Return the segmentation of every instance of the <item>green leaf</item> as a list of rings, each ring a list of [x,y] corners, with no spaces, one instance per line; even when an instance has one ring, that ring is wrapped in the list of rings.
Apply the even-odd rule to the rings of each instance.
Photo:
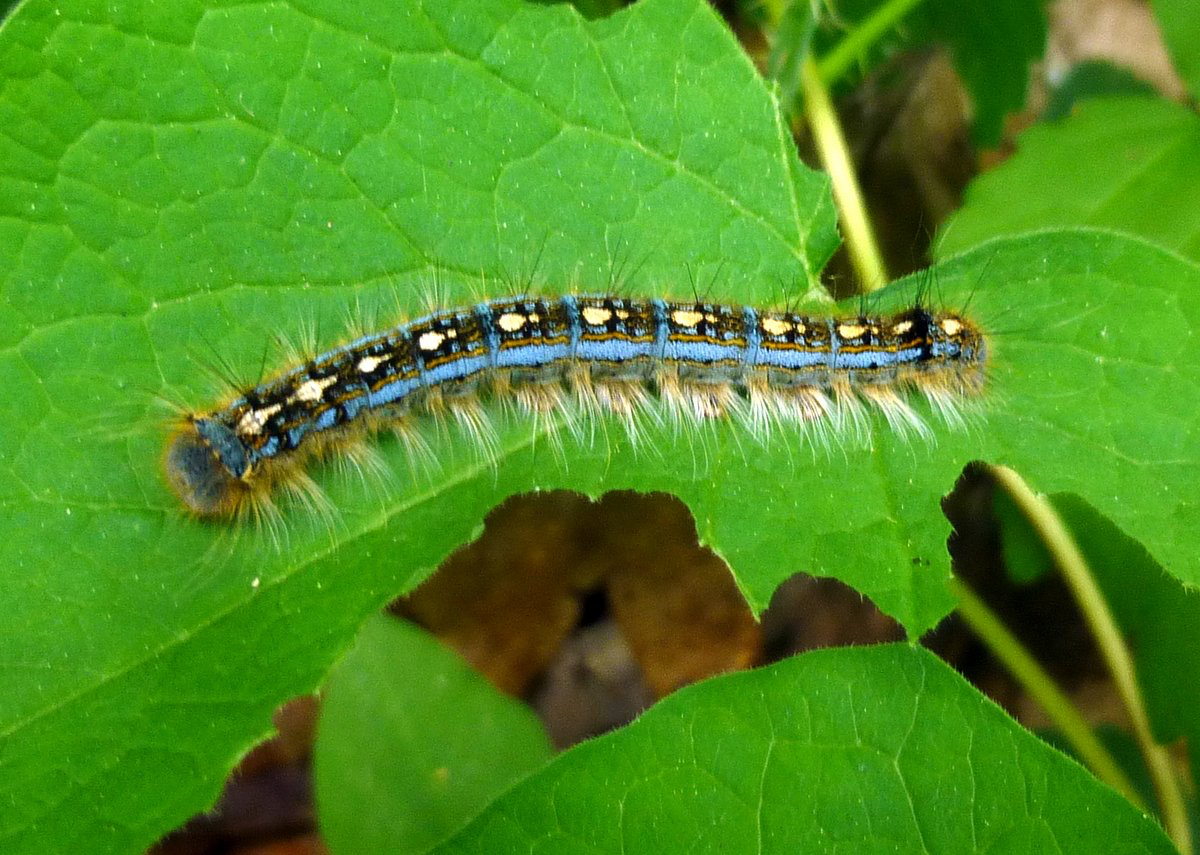
[[[574,748],[509,792],[439,852],[883,852],[1173,852],[1161,830],[1075,764],[1017,725],[933,655],[917,647],[890,646],[818,650],[760,670],[716,678],[673,694],[625,729]]]
[[[820,296],[817,274],[838,243],[827,179],[800,166],[773,98],[718,17],[701,0],[653,0],[602,21],[586,22],[568,7],[538,8],[512,0],[421,3],[305,1],[284,5],[144,1],[135,9],[93,0],[25,3],[0,32],[0,365],[7,387],[0,399],[0,600],[6,604],[0,644],[0,848],[6,852],[135,851],[214,800],[235,759],[270,731],[270,712],[289,696],[311,691],[369,614],[416,583],[477,529],[485,511],[510,493],[554,482],[596,491],[632,484],[639,458],[618,447],[610,476],[599,444],[566,475],[543,445],[535,457],[528,426],[502,429],[500,481],[462,438],[430,437],[442,467],[410,478],[397,442],[381,444],[400,476],[374,493],[326,468],[315,473],[342,513],[331,531],[293,509],[282,550],[247,530],[189,521],[162,482],[159,463],[172,415],[155,396],[203,408],[218,399],[204,363],[226,365],[245,378],[258,376],[266,341],[317,326],[329,340],[351,306],[419,311],[435,280],[446,300],[466,301],[507,274],[604,289],[615,273],[636,274],[642,290],[722,279],[760,283],[757,298],[790,281],[797,296]],[[652,485],[665,467],[694,487],[691,451],[680,452],[687,465],[658,463],[640,482]]]
[[[1129,732],[1113,725],[1100,723],[1095,728],[1095,733],[1103,747],[1113,758],[1117,765],[1127,776],[1144,804],[1153,805],[1157,802],[1153,783],[1145,766],[1136,741]],[[1051,728],[1038,728],[1035,732],[1044,741],[1071,757],[1079,759],[1072,744],[1058,730]]]
[[[537,3],[547,5],[552,5],[560,3],[569,3],[583,16],[590,19],[605,17],[612,14],[625,6],[624,0],[531,0]]]
[[[924,5],[921,11],[926,17],[930,32],[948,41],[955,67],[962,77],[973,102],[974,112],[974,137],[982,145],[996,145],[1002,137],[1004,116],[1024,106],[1029,83],[1030,64],[1045,51],[1047,28],[1044,5],[1040,0],[1009,0],[987,4],[984,11],[977,4],[947,1]]]
[[[993,494],[992,509],[1000,532],[1004,566],[1011,580],[1020,585],[1037,581],[1051,569],[1050,556],[1035,530],[1026,522],[1021,510],[1007,493],[997,489]]]
[[[1152,0],[1151,4],[1175,67],[1193,96],[1200,98],[1200,18],[1193,0]]]
[[[392,304],[417,313],[434,281],[444,302],[467,302],[530,273],[553,288],[604,288],[621,269],[630,293],[690,293],[691,277],[724,300],[773,303],[792,281],[794,299],[820,300],[817,274],[836,243],[828,181],[800,166],[774,100],[719,19],[700,0],[653,0],[593,23],[565,7],[537,8],[509,0],[215,6],[144,2],[136,16],[106,2],[25,3],[0,33],[0,371],[7,384],[0,401],[0,600],[7,610],[0,631],[0,848],[6,852],[135,851],[213,800],[236,758],[270,730],[270,713],[283,699],[313,690],[368,616],[428,575],[506,495],[538,489],[672,491],[693,509],[700,537],[727,559],[752,608],[762,610],[780,581],[798,570],[846,580],[919,635],[947,612],[945,536],[937,500],[976,457],[1016,466],[1040,489],[1078,491],[1140,541],[1180,580],[1199,581],[1196,416],[1173,402],[1196,398],[1200,272],[1193,264],[1132,239],[1078,230],[996,242],[938,269],[935,288],[949,305],[967,305],[993,332],[992,384],[968,430],[937,430],[937,443],[902,442],[874,424],[874,444],[829,451],[790,431],[763,446],[726,422],[685,436],[649,427],[639,449],[606,424],[593,444],[566,439],[561,461],[528,426],[499,417],[495,471],[464,436],[428,428],[438,467],[410,476],[400,442],[379,441],[395,480],[370,486],[325,466],[312,473],[339,511],[332,527],[289,506],[282,549],[248,529],[188,520],[162,481],[159,463],[171,419],[156,394],[202,409],[218,400],[203,363],[223,362],[248,379],[259,375],[265,342],[315,325],[332,342],[348,309]],[[915,280],[879,296],[880,308],[913,300]]]
[[[1194,166],[1200,161],[1200,118],[1194,112],[1160,99],[1118,98],[1082,102],[1073,115],[1061,122],[1037,125],[1020,136],[1017,153],[1000,166],[976,179],[968,189],[964,206],[943,225],[935,252],[943,258],[999,235],[1063,226],[1095,226],[1136,234],[1195,259],[1200,259],[1200,174]]]
[[[983,6],[958,0],[927,0],[915,3],[910,0],[838,0],[831,22],[837,29],[828,29],[819,43],[830,52],[821,69],[827,77],[840,77],[844,60],[856,60],[862,68],[870,68],[890,52],[938,44],[947,46],[956,68],[968,90],[974,106],[974,136],[980,144],[993,145],[1001,138],[1004,116],[1025,104],[1031,61],[1043,54],[1046,36],[1046,21],[1043,0],[1003,0]],[[893,29],[876,43],[872,18],[885,18],[904,13]],[[841,43],[831,48],[837,38]]]
[[[335,669],[325,690],[314,760],[314,781],[322,836],[335,853],[421,853],[459,829],[506,788],[550,759],[551,749],[541,724],[527,707],[499,693],[457,655],[417,627],[382,614],[367,623],[349,655]]]
[[[1195,676],[1200,673],[1200,591],[1185,589],[1159,566],[1139,543],[1127,536],[1078,496],[1058,494],[1049,497],[1074,536],[1122,632],[1135,654],[1137,673],[1157,740],[1167,744],[1185,738],[1190,749],[1193,777],[1200,778],[1200,689]],[[1016,580],[1030,581],[1050,569],[1050,559],[1044,547],[1031,548],[1031,531],[1024,519],[1012,515],[1004,520],[1003,534],[1006,565]],[[1012,543],[1023,544],[1016,550],[1009,548]]]
[[[780,100],[785,112],[790,115],[795,106],[801,87],[801,75],[803,64],[809,56],[813,37],[817,24],[815,6],[807,0],[794,0],[785,9],[772,35],[772,41],[767,60],[767,75],[778,83],[780,90]]]

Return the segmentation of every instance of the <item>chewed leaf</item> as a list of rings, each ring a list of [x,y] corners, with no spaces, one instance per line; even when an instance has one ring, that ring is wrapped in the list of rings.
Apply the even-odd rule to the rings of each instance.
[[[71,0],[54,5],[26,3],[0,28],[0,120],[0,365],[6,384],[0,402],[1,599],[6,603],[0,700],[0,849],[9,852],[136,850],[212,801],[235,758],[269,729],[269,713],[281,700],[315,687],[367,615],[411,586],[471,535],[486,510],[510,492],[559,479],[580,488],[604,483],[601,453],[546,471],[547,449],[534,460],[528,427],[498,437],[502,484],[462,438],[431,437],[435,471],[408,476],[402,442],[381,442],[380,455],[396,475],[376,492],[328,470],[311,474],[337,508],[332,530],[290,507],[285,548],[263,548],[252,534],[188,521],[164,482],[160,464],[171,414],[158,397],[195,409],[212,403],[211,365],[240,383],[256,381],[272,340],[336,340],[347,313],[417,312],[431,294],[456,303],[532,280],[610,288],[753,283],[753,300],[819,297],[818,272],[838,243],[827,179],[801,166],[772,96],[717,15],[700,0],[653,0],[601,21],[586,22],[567,6],[541,7],[512,0],[189,6],[150,0],[134,18],[109,3]]]
[[[136,850],[213,799],[234,759],[269,728],[269,712],[285,698],[313,689],[368,615],[415,584],[474,533],[487,510],[511,493],[559,487],[595,495],[619,488],[672,491],[691,507],[701,539],[724,556],[752,607],[761,610],[779,582],[798,569],[845,579],[918,634],[946,613],[944,525],[936,505],[964,463],[979,456],[1020,467],[1038,487],[1084,493],[1184,581],[1196,581],[1196,416],[1173,402],[1196,397],[1197,269],[1131,239],[1064,232],[993,244],[940,270],[933,291],[946,307],[970,307],[995,345],[981,412],[929,442],[903,441],[872,418],[861,441],[819,448],[776,430],[762,445],[730,421],[685,435],[648,425],[641,445],[566,435],[557,455],[523,422],[500,422],[489,465],[469,431],[430,431],[431,471],[408,474],[404,442],[383,439],[377,452],[394,476],[378,484],[317,466],[311,474],[337,513],[331,526],[288,506],[281,548],[240,530],[190,520],[164,482],[160,465],[168,429],[153,400],[159,395],[200,410],[215,400],[204,363],[256,383],[272,338],[336,340],[346,312],[393,303],[416,314],[431,291],[454,306],[512,288],[509,278],[650,296],[703,290],[724,301],[756,305],[820,298],[816,275],[837,243],[826,179],[800,166],[773,99],[718,17],[700,0],[651,0],[601,21],[585,22],[570,9],[508,2],[234,5],[192,10],[151,2],[138,22],[114,18],[111,4],[73,0],[49,8],[29,2],[1,28],[0,295],[0,510],[8,524],[0,544],[0,599],[7,609],[0,655],[0,847],[7,852]],[[882,300],[910,304],[921,283],[905,283]]]

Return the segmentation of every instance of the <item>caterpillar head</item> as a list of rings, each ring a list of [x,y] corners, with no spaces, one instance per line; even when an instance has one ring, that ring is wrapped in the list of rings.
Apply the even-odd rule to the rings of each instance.
[[[249,486],[246,480],[250,467],[244,446],[231,429],[214,419],[189,417],[186,424],[173,435],[167,446],[164,462],[166,481],[186,507],[197,516],[206,517],[228,516],[236,512],[248,495]]]

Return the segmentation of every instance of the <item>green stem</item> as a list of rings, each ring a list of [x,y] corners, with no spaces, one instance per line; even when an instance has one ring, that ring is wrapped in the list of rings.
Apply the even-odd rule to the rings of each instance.
[[[785,11],[790,5],[789,0],[763,0],[762,6],[766,12],[766,18],[771,28],[775,29],[778,25]],[[791,0],[791,2],[807,2],[807,0]]]
[[[827,85],[839,80],[869,49],[882,36],[893,29],[897,23],[924,0],[889,0],[880,6],[868,17],[849,32],[819,64],[820,79]]]
[[[807,57],[802,65],[801,78],[805,115],[812,131],[820,160],[831,179],[834,198],[839,211],[850,257],[859,281],[859,289],[864,292],[877,289],[887,282],[888,276],[874,236],[843,132],[829,96],[811,57]]]
[[[1096,640],[1130,718],[1133,731],[1154,785],[1164,827],[1182,855],[1191,855],[1192,848],[1189,824],[1182,796],[1167,751],[1154,740],[1138,683],[1132,656],[1121,635],[1110,610],[1078,546],[1051,504],[1033,491],[1015,471],[1003,466],[990,466],[989,470],[999,486],[1007,493],[1038,534],[1070,588]]]
[[[1047,673],[968,585],[958,578],[951,578],[950,589],[958,601],[958,612],[964,620],[1054,722],[1082,760],[1100,780],[1106,783],[1143,811],[1147,809],[1131,782],[1075,707]]]

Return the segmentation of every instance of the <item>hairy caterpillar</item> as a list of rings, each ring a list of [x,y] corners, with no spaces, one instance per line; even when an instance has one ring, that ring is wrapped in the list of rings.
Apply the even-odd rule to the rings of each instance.
[[[478,406],[482,394],[512,399],[522,411],[537,416],[618,414],[633,431],[636,413],[656,410],[676,422],[735,417],[760,436],[777,426],[798,425],[824,434],[861,427],[865,410],[873,406],[899,432],[927,436],[928,428],[906,398],[923,394],[947,422],[957,420],[962,400],[982,389],[988,353],[982,329],[959,313],[930,311],[919,304],[894,314],[821,317],[712,302],[682,302],[603,295],[495,298],[469,307],[438,312],[338,346],[245,391],[217,410],[187,415],[169,440],[164,460],[167,481],[189,512],[202,517],[226,517],[272,507],[270,495],[280,485],[302,494],[315,489],[302,470],[305,462],[351,446],[354,441],[387,426],[406,432],[413,414],[450,412],[478,437],[487,433],[487,423]]]

